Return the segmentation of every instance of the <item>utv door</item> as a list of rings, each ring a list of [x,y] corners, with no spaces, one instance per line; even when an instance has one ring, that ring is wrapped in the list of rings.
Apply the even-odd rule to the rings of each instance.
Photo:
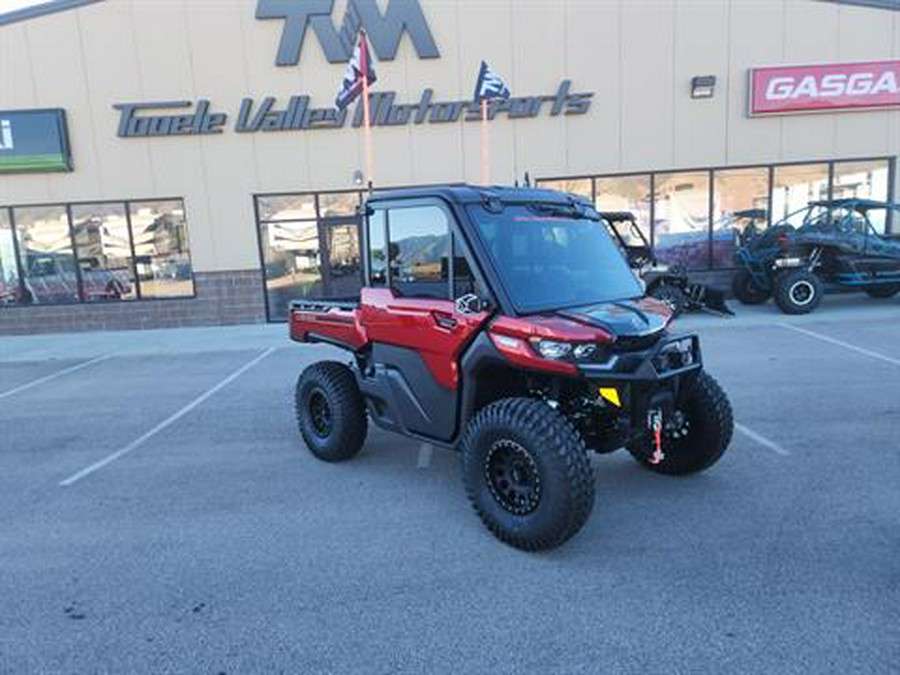
[[[399,204],[375,212],[369,219],[369,287],[362,292],[362,313],[368,336],[373,343],[373,361],[389,384],[392,410],[397,425],[415,434],[446,441],[454,436],[458,419],[459,362],[463,352],[489,317],[489,312],[461,313],[456,306],[455,297],[480,286],[472,276],[452,213],[440,203],[417,201],[409,205]]]

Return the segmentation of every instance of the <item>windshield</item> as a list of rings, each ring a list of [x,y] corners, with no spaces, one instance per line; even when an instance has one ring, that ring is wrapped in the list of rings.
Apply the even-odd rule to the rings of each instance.
[[[469,211],[504,288],[518,311],[524,313],[584,304],[630,299],[643,296],[643,289],[601,221],[560,215],[524,205],[507,205],[498,214],[479,205],[472,205]]]

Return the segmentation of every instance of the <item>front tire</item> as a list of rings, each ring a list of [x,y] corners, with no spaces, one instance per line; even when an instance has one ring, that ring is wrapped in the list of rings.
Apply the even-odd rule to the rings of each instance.
[[[750,272],[745,269],[740,269],[735,274],[732,280],[732,293],[742,304],[749,305],[757,305],[765,303],[772,296],[769,291],[759,288],[755,283]]]
[[[875,286],[865,289],[865,292],[871,297],[875,299],[888,299],[900,293],[900,284],[883,284],[881,285]]]
[[[798,315],[810,313],[820,304],[823,293],[823,284],[817,275],[805,269],[796,269],[782,273],[776,278],[774,293],[775,302],[784,314]]]
[[[714,378],[702,370],[691,383],[676,408],[676,418],[665,424],[662,446],[664,457],[658,464],[652,464],[646,455],[631,451],[635,458],[651,471],[666,475],[686,475],[700,472],[709,468],[721,458],[731,441],[734,425],[732,408],[725,392]]]
[[[295,412],[301,436],[314,456],[326,462],[339,462],[349,459],[357,454],[364,443],[367,433],[367,418],[365,404],[352,371],[346,365],[335,362],[326,361],[316,363],[305,369],[298,380],[295,393]]]
[[[463,480],[469,500],[484,525],[500,540],[516,548],[531,551],[555,548],[574,536],[584,525],[592,509],[595,495],[593,474],[583,440],[565,417],[543,401],[524,398],[506,398],[490,404],[477,413],[468,426],[461,444]]]

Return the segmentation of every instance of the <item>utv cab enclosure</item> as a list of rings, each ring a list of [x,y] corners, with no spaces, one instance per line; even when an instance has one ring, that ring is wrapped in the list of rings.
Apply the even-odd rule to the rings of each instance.
[[[724,391],[703,368],[698,336],[670,334],[671,311],[665,303],[643,296],[643,289],[592,205],[571,195],[539,189],[454,186],[380,192],[368,198],[361,231],[365,284],[358,299],[293,301],[288,320],[293,341],[330,343],[348,351],[348,363],[318,362],[305,369],[297,383],[295,405],[301,435],[314,456],[331,463],[353,457],[364,444],[368,422],[419,440],[461,451],[464,486],[477,515],[494,535],[512,546],[532,550],[556,547],[579,531],[594,505],[594,481],[587,451],[608,452],[625,447],[642,465],[662,474],[688,474],[706,469],[719,459],[732,438],[732,412]]]

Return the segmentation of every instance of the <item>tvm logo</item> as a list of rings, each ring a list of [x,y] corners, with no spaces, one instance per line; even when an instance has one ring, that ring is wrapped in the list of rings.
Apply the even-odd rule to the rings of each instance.
[[[0,150],[10,150],[14,149],[14,143],[11,120],[4,119],[0,121]]]
[[[348,0],[346,11],[340,29],[335,26],[331,17],[335,0],[258,0],[256,19],[284,19],[284,26],[276,58],[277,66],[298,65],[307,27],[311,27],[329,63],[345,63],[351,59],[356,36],[361,28],[365,29],[374,52],[379,60],[391,60],[395,58],[403,34],[408,33],[419,58],[439,58],[439,52],[418,0],[390,0],[383,15],[375,0]]]

